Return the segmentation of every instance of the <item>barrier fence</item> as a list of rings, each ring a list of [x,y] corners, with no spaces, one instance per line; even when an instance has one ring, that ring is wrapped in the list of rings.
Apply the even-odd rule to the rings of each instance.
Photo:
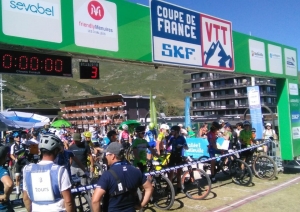
[[[162,174],[168,172],[172,170],[176,170],[179,169],[193,165],[195,165],[213,160],[237,154],[247,150],[249,150],[265,145],[271,141],[269,140],[265,142],[260,144],[250,146],[250,147],[239,150],[236,150],[226,154],[222,154],[222,155],[206,159],[206,160],[197,161],[189,162],[188,163],[172,167],[168,167],[158,171],[154,171],[147,173],[144,174],[147,176],[151,175]],[[71,189],[71,193],[75,193],[90,190],[96,188],[96,184],[92,184],[94,185],[81,186],[76,188]],[[13,200],[10,202],[13,204],[22,204],[23,202],[24,201],[20,198],[21,199]]]

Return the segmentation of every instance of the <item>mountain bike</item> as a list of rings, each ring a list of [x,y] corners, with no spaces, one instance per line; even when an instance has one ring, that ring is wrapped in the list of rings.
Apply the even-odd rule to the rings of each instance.
[[[77,191],[72,193],[75,203],[75,206],[76,212],[85,212],[92,211],[92,209],[91,198],[88,192],[84,189],[81,190],[83,191]],[[86,178],[88,177],[84,175],[82,176],[72,175],[71,178],[72,178],[71,183],[72,181],[72,188],[82,187],[81,186],[81,176],[82,178]]]
[[[252,182],[253,175],[252,174],[251,168],[249,167],[247,163],[240,159],[238,159],[240,154],[236,153],[225,157],[223,157],[216,159],[216,162],[215,173],[217,173],[221,171],[226,175],[228,175],[232,177],[233,182],[240,185],[247,186]],[[203,156],[198,159],[199,161],[203,161],[203,170],[206,172],[211,169],[211,167],[210,158],[206,156]],[[232,150],[221,150],[221,154],[231,153],[235,152]]]
[[[191,157],[193,156],[189,156],[187,157],[183,157],[184,161],[189,163],[188,167],[187,165],[187,170],[183,172],[183,174],[181,178],[181,183],[182,189],[186,196],[192,199],[197,200],[201,200],[207,197],[210,192],[211,188],[211,181],[209,177],[206,173],[206,172],[198,168],[198,164],[193,164],[191,163],[196,161]]]
[[[254,149],[254,153],[252,158],[247,160],[246,161],[251,168],[252,166],[252,168],[254,175],[260,179],[263,179],[270,180],[276,177],[277,175],[277,166],[275,162],[271,157],[264,154],[264,149],[263,147],[259,147]],[[261,143],[263,141],[257,141],[257,144]]]
[[[173,206],[175,198],[175,193],[174,188],[172,183],[168,178],[168,177],[161,173],[159,173],[152,176],[148,176],[148,179],[150,179],[154,188],[154,189],[150,202],[151,203],[156,207],[162,210],[167,210],[171,208]],[[149,171],[149,172],[156,171],[156,166],[161,166],[162,163],[158,161],[150,160],[148,161],[147,162],[147,167]]]

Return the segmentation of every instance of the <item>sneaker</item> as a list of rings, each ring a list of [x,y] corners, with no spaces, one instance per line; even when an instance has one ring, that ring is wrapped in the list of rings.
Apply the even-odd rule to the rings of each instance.
[[[217,181],[218,180],[214,177],[210,177],[211,183],[216,183]]]
[[[181,188],[177,188],[176,192],[177,191],[176,193],[178,193],[176,194],[183,193],[182,189]]]

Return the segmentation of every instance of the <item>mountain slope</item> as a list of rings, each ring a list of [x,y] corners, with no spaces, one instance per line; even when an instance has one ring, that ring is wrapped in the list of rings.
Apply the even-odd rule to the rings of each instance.
[[[73,78],[60,78],[56,77],[13,75],[3,74],[3,80],[7,81],[3,92],[4,98],[4,108],[20,108],[24,107],[41,108],[60,107],[59,101],[63,100],[80,98],[121,93],[126,94],[134,94],[149,95],[151,89],[153,95],[157,95],[157,107],[163,112],[168,113],[168,107],[177,108],[178,113],[183,114],[184,101],[183,84],[184,75],[182,74],[182,70],[176,69],[167,69],[163,68],[155,69],[151,66],[134,65],[126,63],[100,62],[100,80],[79,80],[78,60],[73,60]]]

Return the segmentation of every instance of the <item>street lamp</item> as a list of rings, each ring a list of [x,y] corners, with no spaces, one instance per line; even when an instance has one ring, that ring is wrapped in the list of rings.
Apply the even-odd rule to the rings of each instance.
[[[4,84],[6,81],[2,80],[2,74],[0,74],[0,89],[1,95],[0,93],[1,97],[0,95],[1,101],[1,109],[0,107],[1,111],[2,113],[3,111],[3,91],[2,93],[3,89],[4,91],[3,86],[7,86]],[[1,140],[4,136],[4,134],[2,130],[1,133]]]
[[[6,81],[2,80],[2,74],[0,74],[0,85],[1,95],[0,93],[1,97],[0,96],[1,100],[1,112],[3,112],[3,91],[2,93],[3,89],[4,91],[3,86],[7,86],[3,83],[6,83]]]

